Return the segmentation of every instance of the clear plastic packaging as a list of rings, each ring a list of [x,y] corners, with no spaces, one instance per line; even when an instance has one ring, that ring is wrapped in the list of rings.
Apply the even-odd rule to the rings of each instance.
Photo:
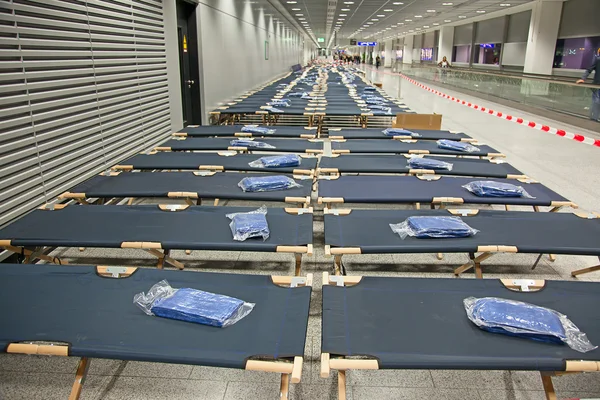
[[[387,102],[379,100],[371,99],[368,98],[364,100],[366,104],[371,105],[376,105],[383,106],[387,104]]]
[[[294,93],[290,93],[286,96],[291,97],[304,97],[304,95],[307,95],[308,97],[308,93],[306,92],[292,92]]]
[[[258,192],[275,191],[286,190],[292,188],[302,187],[302,185],[298,184],[295,180],[289,177],[280,175],[271,176],[265,175],[266,176],[254,177],[247,177],[242,179],[237,185],[245,192]]]
[[[254,168],[268,168],[291,167],[295,167],[301,165],[301,157],[295,154],[287,154],[285,155],[269,156],[265,156],[258,159],[250,162],[248,165]]]
[[[267,149],[265,148],[271,149],[275,149],[276,147],[267,143],[259,141],[255,141],[251,139],[235,139],[230,141],[230,145],[234,147],[258,148]]]
[[[267,103],[267,105],[274,107],[289,107],[292,105],[291,100],[287,99],[276,99],[278,100],[273,100]]]
[[[249,314],[256,304],[245,302],[236,298],[189,288],[173,289],[165,279],[150,287],[148,293],[139,293],[134,296],[133,303],[149,315],[224,328],[234,324]]]
[[[271,135],[275,133],[277,129],[266,128],[268,127],[262,127],[255,125],[247,125],[243,127],[242,126],[241,132],[243,132],[262,135]]]
[[[463,302],[468,318],[481,329],[491,332],[531,339],[544,342],[567,344],[572,349],[583,353],[588,352],[597,348],[587,338],[586,334],[580,331],[575,324],[564,315],[552,309],[546,308],[523,302],[493,297],[480,298],[468,297]]]
[[[284,113],[284,111],[280,109],[270,106],[268,106],[263,109],[272,113]]]
[[[230,228],[232,232],[234,241],[244,241],[250,238],[260,237],[264,240],[268,239],[270,232],[266,218],[267,212],[267,208],[263,204],[259,209],[244,213],[232,213],[225,216],[230,219],[231,219]]]
[[[401,223],[397,224],[390,224],[390,228],[404,240],[408,235],[419,239],[440,238],[461,238],[473,236],[479,231],[470,227],[458,217],[415,216],[411,216]]]
[[[444,170],[451,171],[453,167],[453,164],[439,160],[421,157],[412,157],[408,160],[408,164],[410,168],[416,169],[435,170],[433,171]]]
[[[524,187],[502,182],[488,181],[474,181],[462,186],[464,188],[479,197],[493,197],[495,198],[499,197],[506,198],[534,198],[523,188]]]
[[[421,135],[415,132],[408,130],[400,128],[388,128],[382,131],[382,133],[386,136],[409,136],[415,138],[421,137]]]
[[[368,105],[369,109],[373,110],[380,111],[386,114],[391,114],[391,109],[392,108],[379,105]]]
[[[437,141],[438,148],[443,149],[458,151],[469,153],[472,153],[481,150],[477,147],[465,142],[455,141],[444,139],[442,139]]]

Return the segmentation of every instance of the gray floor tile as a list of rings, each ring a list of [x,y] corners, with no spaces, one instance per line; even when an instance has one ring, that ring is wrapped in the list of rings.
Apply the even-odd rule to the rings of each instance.
[[[235,400],[258,399],[278,399],[280,391],[280,382],[229,382],[223,400]]]
[[[74,357],[54,357],[30,355],[12,354],[0,353],[0,371],[40,372],[70,373],[74,373],[78,363],[78,359]]]
[[[101,394],[98,400],[161,400],[165,399],[174,400],[223,400],[227,384],[222,381],[189,380],[179,379],[147,378],[137,377],[115,377],[102,389]]]
[[[446,400],[481,400],[476,390],[468,389],[446,389],[424,388],[405,388],[376,386],[353,386],[352,389],[353,400],[421,400],[425,399]]]
[[[40,373],[0,372],[0,399],[5,400],[63,400],[68,398],[75,379],[75,374]],[[91,376],[85,382],[80,399],[85,400],[97,399],[98,393],[107,381],[107,377]]]
[[[292,385],[290,393],[290,400],[330,400],[338,398],[338,392],[337,381],[333,381],[329,384],[302,384]],[[347,400],[352,400],[352,388],[348,385],[346,392]]]
[[[189,379],[195,379],[231,382],[251,382],[274,383],[280,383],[280,374],[267,372],[251,371],[247,371],[238,369],[220,368],[198,366],[194,366]]]
[[[546,400],[546,396],[544,391],[527,391],[519,390],[515,391],[499,390],[478,390],[481,400]]]
[[[362,370],[352,370],[347,373],[347,380],[350,385],[355,386],[375,386],[398,387],[423,388],[433,388],[434,386],[430,372],[427,370],[378,370],[374,371]]]
[[[508,371],[446,370],[432,370],[431,373],[436,388],[462,388],[485,389],[520,390],[543,390],[539,372],[519,371]]]

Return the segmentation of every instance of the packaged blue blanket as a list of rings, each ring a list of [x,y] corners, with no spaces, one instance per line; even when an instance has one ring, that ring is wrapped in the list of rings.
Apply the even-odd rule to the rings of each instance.
[[[307,92],[292,92],[294,93],[290,93],[286,96],[291,97],[303,97],[305,95],[309,96]]]
[[[415,138],[421,137],[421,135],[415,132],[408,130],[400,128],[388,128],[382,131],[382,133],[386,136],[409,136]]]
[[[224,328],[234,324],[249,314],[254,309],[254,304],[245,302],[239,299],[219,294],[188,288],[173,289],[167,281],[163,280],[152,286],[148,292],[136,294],[133,302],[149,315]]]
[[[437,141],[438,148],[443,149],[458,151],[469,153],[478,152],[480,149],[470,144],[465,142],[455,141],[444,139],[442,139]]]
[[[267,209],[264,205],[258,209],[247,213],[232,213],[225,216],[230,219],[231,219],[230,228],[232,232],[234,240],[240,241],[244,241],[250,238],[256,237],[260,237],[264,240],[268,239],[270,233],[266,217]]]
[[[272,113],[284,113],[284,111],[280,109],[270,106],[266,106],[268,107],[264,107],[264,110],[268,111]]]
[[[247,177],[242,179],[237,185],[245,192],[258,192],[273,191],[288,190],[286,189],[301,187],[295,180],[286,176],[279,175],[271,176],[265,174],[265,176],[255,177]]]
[[[242,127],[241,132],[243,132],[262,135],[271,135],[275,133],[277,129],[275,129],[253,125],[249,125]]]
[[[253,161],[249,163],[249,166],[256,168],[270,168],[289,167],[293,167],[301,165],[301,157],[296,154],[287,154],[285,155],[269,156],[265,156]]]
[[[234,147],[238,147],[266,149],[272,149],[276,148],[276,147],[267,143],[259,141],[255,141],[251,139],[236,139],[230,141],[230,145]]]
[[[576,325],[564,315],[554,310],[523,302],[493,297],[479,298],[470,297],[463,300],[464,305],[468,318],[481,329],[491,332],[531,339],[551,343],[564,343],[573,349],[580,352],[587,352],[598,348],[590,343],[585,334],[578,329]]]
[[[369,109],[373,110],[374,111],[379,111],[386,114],[390,114],[391,116],[391,109],[392,108],[378,105],[368,105]]]
[[[463,222],[461,218],[457,217],[418,216],[413,216],[398,224],[390,224],[390,228],[403,239],[409,236],[420,239],[443,238],[460,238],[469,237],[475,235],[478,231]]]
[[[439,160],[421,157],[411,157],[408,161],[409,167],[413,169],[421,169],[438,171],[443,170],[451,171],[453,167],[453,164]]]
[[[279,99],[277,100],[273,100],[267,103],[267,105],[274,107],[289,107],[292,105],[291,100],[287,99]]]
[[[523,198],[534,198],[526,192],[523,187],[503,182],[487,181],[474,181],[462,186],[464,188],[479,197],[484,197]]]

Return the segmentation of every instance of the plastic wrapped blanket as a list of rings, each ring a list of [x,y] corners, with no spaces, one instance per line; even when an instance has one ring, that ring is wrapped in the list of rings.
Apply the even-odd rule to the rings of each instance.
[[[248,125],[243,127],[242,127],[241,131],[244,132],[255,134],[266,135],[271,135],[275,133],[276,129],[267,128],[254,125]]]
[[[245,192],[258,192],[273,191],[288,190],[286,189],[301,187],[295,180],[286,176],[279,175],[271,176],[265,175],[267,176],[253,177],[247,177],[242,179],[237,185]]]
[[[292,92],[294,93],[290,93],[286,96],[291,97],[304,97],[304,95],[308,96],[308,93],[306,92]]]
[[[369,105],[375,105],[384,106],[388,103],[386,101],[371,99],[365,99],[365,103]]]
[[[282,99],[280,100],[273,100],[267,103],[268,106],[277,107],[290,107],[292,103],[291,102],[289,99]]]
[[[408,130],[400,128],[388,128],[382,131],[382,133],[386,136],[409,136],[415,138],[421,137],[421,135],[415,132]]]
[[[410,168],[418,169],[433,170],[435,171],[440,170],[444,170],[451,171],[454,164],[438,160],[421,157],[412,157],[408,160],[408,164]]]
[[[455,141],[444,139],[442,139],[437,141],[438,148],[443,149],[458,151],[469,153],[476,152],[480,150],[479,148],[465,142]]]
[[[257,148],[261,149],[259,148],[266,149],[264,148],[272,149],[277,148],[274,146],[260,141],[256,141],[249,139],[236,139],[230,141],[230,145],[234,147]]]
[[[390,114],[391,116],[391,108],[380,105],[368,105],[369,109],[382,112],[386,114]]]
[[[219,327],[223,328],[234,324],[249,314],[254,309],[254,304],[245,302],[239,299],[219,294],[189,288],[173,289],[167,281],[163,280],[151,287],[148,293],[135,294],[133,302],[149,315]]]
[[[565,343],[574,350],[581,352],[587,352],[598,348],[590,343],[585,334],[578,329],[576,325],[564,315],[554,310],[523,302],[493,297],[479,298],[469,297],[463,301],[468,318],[481,329],[491,332],[531,339],[544,342],[557,343]]]
[[[408,236],[414,237],[419,239],[442,238],[460,238],[469,237],[475,235],[478,231],[463,222],[461,218],[457,217],[441,217],[419,216],[413,216],[398,224],[390,224],[392,231],[404,239]]]
[[[534,198],[527,193],[523,187],[503,182],[487,181],[474,181],[462,186],[464,188],[479,197],[508,197],[512,198],[516,197],[527,198]]]
[[[263,109],[272,113],[284,113],[284,111],[280,109],[270,106],[268,106]]]
[[[301,157],[295,154],[287,154],[285,155],[269,156],[265,156],[253,161],[249,163],[249,166],[256,168],[268,168],[289,167],[293,167],[301,165]]]
[[[244,241],[250,238],[260,237],[264,240],[268,239],[270,233],[266,217],[267,209],[264,205],[258,209],[247,213],[233,213],[225,215],[231,220],[230,226],[233,235],[233,239],[237,241]]]

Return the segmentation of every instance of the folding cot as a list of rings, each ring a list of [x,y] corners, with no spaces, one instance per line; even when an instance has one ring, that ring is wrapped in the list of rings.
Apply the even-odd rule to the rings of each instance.
[[[58,198],[65,199],[74,199],[84,204],[91,198],[109,199],[114,198],[142,198],[157,197],[177,199],[185,199],[187,203],[200,205],[202,199],[215,199],[215,206],[222,199],[262,201],[272,201],[294,203],[304,207],[308,207],[312,190],[312,178],[304,176],[288,176],[302,186],[285,190],[261,192],[244,192],[237,184],[244,178],[266,177],[270,175],[265,174],[221,173],[212,172],[208,175],[199,175],[195,172],[118,173],[105,174],[98,175],[76,186]],[[305,181],[297,179],[305,177]]]
[[[305,278],[295,277],[188,272],[114,267],[3,264],[0,270],[0,302],[4,309],[0,321],[3,328],[0,334],[0,347],[5,353],[79,357],[79,364],[69,400],[76,400],[80,396],[92,358],[184,364],[273,372],[281,374],[281,398],[288,398],[289,382],[298,383],[301,377],[312,281],[311,274]],[[225,328],[221,328],[146,315],[133,302],[134,295],[148,290],[161,280],[167,280],[173,288],[191,288],[230,296],[255,304],[251,313],[235,324]]]
[[[575,204],[538,182],[521,179],[517,181],[506,179],[487,179],[485,180],[501,183],[507,183],[520,186],[533,198],[521,197],[480,197],[467,190],[462,186],[479,179],[470,178],[427,175],[425,176],[342,176],[334,180],[320,180],[318,203],[330,205],[341,203],[380,203],[415,204],[419,209],[421,203],[431,204],[432,209],[436,204],[442,208],[447,205],[474,204],[495,204],[508,206],[512,205],[531,206],[537,210],[541,207],[552,207],[551,211],[557,211],[563,207],[577,207]]]
[[[142,170],[164,170],[181,169],[209,171],[242,171],[265,172],[290,173],[297,175],[314,175],[317,165],[317,159],[315,156],[301,155],[301,164],[296,167],[285,167],[269,168],[253,167],[248,164],[258,159],[262,156],[254,154],[238,154],[232,155],[228,153],[204,153],[182,152],[153,152],[149,154],[138,154],[124,161],[120,164],[112,167],[113,170],[121,171]]]
[[[477,277],[482,277],[481,262],[498,253],[525,253],[540,254],[533,267],[535,267],[543,254],[558,254],[600,256],[600,214],[570,213],[546,213],[519,211],[472,210],[466,209],[442,210],[372,210],[326,209],[324,218],[326,254],[335,256],[334,267],[336,271],[342,270],[341,257],[345,254],[469,253],[470,261],[454,270],[456,276],[474,267]],[[462,238],[430,239],[420,239],[408,236],[404,239],[392,231],[389,225],[403,222],[410,216],[460,216],[467,225],[480,231],[473,236]],[[574,276],[589,270],[573,271]]]
[[[410,155],[379,155],[375,156],[359,155],[344,155],[331,157],[322,157],[319,165],[318,174],[322,176],[329,175],[335,176],[346,173],[397,174],[426,174],[481,177],[517,179],[527,179],[527,176],[503,160],[491,160],[468,158],[431,157],[425,156],[430,159],[452,163],[452,170],[432,170],[414,169],[409,166]]]
[[[355,128],[332,128],[334,127],[328,129],[328,138],[332,140],[357,139],[379,139],[410,140],[414,139],[423,140],[438,140],[443,139],[468,142],[472,142],[476,140],[464,133],[456,131],[438,130],[413,129],[409,129],[409,131],[417,134],[420,136],[414,138],[409,135],[404,135],[388,136],[383,133],[384,129],[374,128],[357,129]]]
[[[226,150],[242,152],[251,152],[255,151],[262,152],[291,152],[296,153],[319,154],[323,153],[323,144],[321,140],[315,139],[262,139],[253,141],[265,143],[274,147],[268,148],[258,148],[231,145],[232,139],[218,138],[176,138],[167,141],[154,149],[157,151],[217,151]]]
[[[82,247],[142,249],[157,257],[159,269],[166,262],[182,270],[185,265],[170,256],[170,250],[209,250],[294,253],[296,260],[296,275],[300,274],[302,254],[312,254],[312,209],[285,208],[268,208],[267,220],[271,235],[266,241],[254,238],[241,242],[233,239],[226,214],[252,211],[257,207],[231,207],[154,205],[112,206],[52,205],[35,210],[0,230],[0,246],[26,257],[26,261],[40,259],[51,262],[61,262],[45,253],[55,247]]]
[[[560,344],[542,342],[482,331],[468,319],[462,301],[468,297],[497,297],[526,302],[553,309],[569,317],[594,345],[600,344],[600,312],[596,306],[600,300],[599,284],[588,282],[497,280],[472,280],[339,276],[330,276],[325,272],[323,281],[321,377],[328,377],[331,369],[338,370],[338,391],[340,400],[345,400],[346,370],[409,369],[504,370],[527,370],[540,372],[547,400],[557,400],[551,376],[568,373],[600,371],[600,349],[582,353]]]
[[[248,132],[242,132],[243,125],[214,125],[204,126],[190,125],[172,135],[182,137],[254,137],[259,138],[270,137],[293,138],[315,139],[319,137],[317,127],[280,126],[261,126],[259,127],[273,130],[273,133],[264,135]]]
[[[441,155],[464,156],[493,157],[491,158],[504,157],[506,156],[489,146],[475,143],[474,144],[480,150],[469,153],[455,150],[442,149],[438,147],[437,143],[427,140],[423,141],[411,140],[395,140],[385,141],[373,139],[358,139],[354,140],[334,140],[331,144],[333,154],[366,153],[429,154]]]

